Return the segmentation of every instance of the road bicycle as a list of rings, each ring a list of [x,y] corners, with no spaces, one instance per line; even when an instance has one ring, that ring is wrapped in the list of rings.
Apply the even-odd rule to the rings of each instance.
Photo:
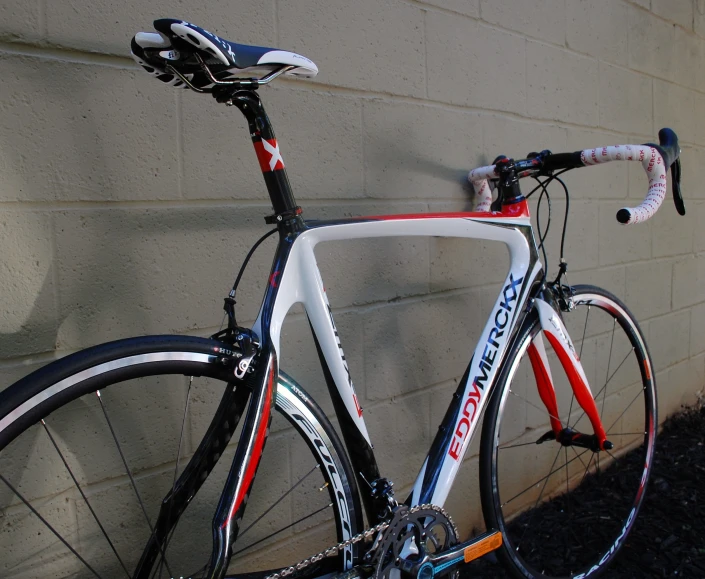
[[[0,394],[0,576],[5,577],[230,577],[271,579],[308,577],[422,579],[457,573],[461,566],[492,551],[515,577],[595,577],[607,567],[624,544],[642,504],[652,464],[658,422],[653,366],[642,332],[626,306],[610,292],[590,285],[567,285],[564,251],[569,192],[560,174],[571,169],[618,160],[641,161],[650,184],[643,204],[617,212],[620,224],[639,223],[653,216],[665,196],[667,170],[671,170],[676,208],[683,215],[678,139],[670,128],[659,131],[659,144],[623,145],[559,154],[545,150],[518,161],[504,157],[469,173],[478,200],[475,212],[375,216],[326,221],[306,221],[292,194],[281,152],[257,89],[281,75],[316,76],[317,65],[301,55],[275,49],[237,45],[182,20],[164,19],[155,21],[156,33],[138,33],[132,41],[133,58],[149,73],[169,85],[209,94],[244,114],[274,210],[264,221],[275,226],[253,245],[225,302],[227,326],[212,337],[152,336],[115,341],[69,355],[34,372]],[[314,253],[319,242],[394,236],[432,236],[480,239],[505,243],[511,263],[487,322],[408,496],[402,500],[379,469]],[[289,309],[299,302],[305,308],[343,441],[314,399],[279,366],[282,324]],[[479,492],[487,530],[464,541],[444,507],[475,431],[482,420]],[[236,289],[250,256],[270,234],[279,238],[258,317],[251,329],[239,326],[235,317]],[[549,182],[561,185],[566,198],[559,271],[553,282],[546,276],[545,232],[532,227],[527,198],[536,192],[545,199]],[[524,197],[518,180],[534,177],[537,186]]]

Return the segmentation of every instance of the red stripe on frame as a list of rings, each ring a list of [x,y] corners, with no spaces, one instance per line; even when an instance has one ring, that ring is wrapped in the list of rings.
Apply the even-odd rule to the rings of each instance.
[[[519,202],[504,206],[501,212],[449,212],[445,213],[441,212],[432,213],[387,215],[365,216],[358,219],[383,220],[429,219],[434,218],[471,218],[487,220],[490,219],[497,219],[510,217],[514,218],[523,217],[530,217],[528,202],[526,200]]]
[[[237,495],[233,506],[227,518],[220,528],[225,528],[239,509],[254,478],[262,453],[268,427],[271,407],[274,373],[274,365],[272,362],[270,365],[266,388],[265,401],[262,411],[253,449],[252,454],[247,464],[240,489]]]

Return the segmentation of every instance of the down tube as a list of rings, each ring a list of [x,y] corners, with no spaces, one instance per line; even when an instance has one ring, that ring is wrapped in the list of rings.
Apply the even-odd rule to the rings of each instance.
[[[463,376],[439,431],[415,483],[410,500],[412,505],[430,503],[443,506],[489,398],[514,330],[523,318],[521,314],[528,298],[530,287],[541,269],[541,264],[533,260],[529,263],[516,263],[512,259],[512,265],[479,340],[468,368]]]

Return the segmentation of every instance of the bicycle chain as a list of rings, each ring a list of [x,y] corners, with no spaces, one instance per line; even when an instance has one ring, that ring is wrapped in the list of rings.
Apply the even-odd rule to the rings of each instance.
[[[336,555],[341,551],[346,548],[369,538],[388,529],[392,520],[383,522],[352,537],[340,543],[299,562],[292,566],[282,569],[278,572],[265,577],[265,579],[282,579],[302,570],[309,566],[318,562],[324,558]],[[432,509],[440,512],[455,526],[451,519],[443,508],[430,504],[425,504],[413,507],[407,511],[407,515],[415,513],[423,509]]]

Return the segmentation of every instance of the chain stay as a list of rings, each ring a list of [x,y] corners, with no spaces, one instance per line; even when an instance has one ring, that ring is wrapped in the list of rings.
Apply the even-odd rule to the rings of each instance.
[[[309,566],[318,562],[327,557],[336,555],[344,549],[352,545],[368,539],[375,535],[388,529],[391,521],[385,521],[352,537],[351,538],[303,560],[292,566],[283,569],[278,572],[265,577],[265,579],[282,579],[302,570]],[[407,511],[407,515],[413,514],[423,509],[432,509],[440,512],[450,520],[446,512],[440,507],[430,504],[424,504],[415,506]]]

